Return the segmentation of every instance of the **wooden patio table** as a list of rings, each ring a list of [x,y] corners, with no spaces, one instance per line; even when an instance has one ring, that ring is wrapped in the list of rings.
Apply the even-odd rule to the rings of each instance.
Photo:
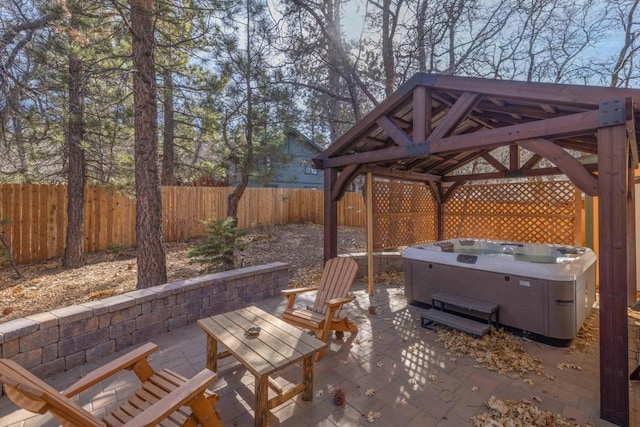
[[[313,359],[316,352],[325,347],[325,343],[308,334],[304,330],[288,324],[276,317],[254,306],[248,307],[198,320],[198,325],[207,333],[207,356],[206,367],[217,373],[217,363],[219,359],[232,355],[256,377],[255,384],[256,403],[255,412],[255,426],[269,426],[269,410],[283,403],[302,392],[302,400],[313,400]],[[269,376],[283,369],[302,360],[302,381],[285,390]],[[262,329],[256,337],[246,334],[247,329],[256,326]],[[268,397],[269,386],[275,390],[276,396],[270,399]],[[227,349],[218,353],[218,341]]]

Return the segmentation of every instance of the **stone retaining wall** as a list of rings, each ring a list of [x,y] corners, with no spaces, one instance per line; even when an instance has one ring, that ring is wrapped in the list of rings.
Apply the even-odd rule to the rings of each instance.
[[[374,269],[374,273],[381,272],[394,272],[403,271],[404,268],[403,263],[403,259],[400,252],[374,252],[373,257]],[[368,273],[368,260],[367,253],[349,253],[341,256],[347,256],[353,258],[358,263],[358,270],[357,277],[366,277]]]
[[[104,299],[53,310],[0,324],[0,357],[13,359],[37,375],[44,377],[93,361],[111,353],[151,339],[157,335],[195,322],[200,318],[240,308],[277,294],[288,286],[289,278],[288,265],[284,263],[273,263],[264,265],[208,275],[130,292]]]

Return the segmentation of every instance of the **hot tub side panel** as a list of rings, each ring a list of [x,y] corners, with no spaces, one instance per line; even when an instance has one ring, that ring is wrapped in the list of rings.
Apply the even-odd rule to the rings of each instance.
[[[549,336],[560,339],[574,339],[585,320],[590,313],[595,302],[595,296],[596,292],[595,285],[595,262],[582,275],[578,276],[575,282],[549,281],[549,292],[548,296],[549,314],[549,321],[550,325]]]
[[[549,322],[546,314],[548,309],[547,288],[547,280],[527,278],[460,267],[451,266],[417,260],[405,260],[410,262],[406,274],[406,293],[409,302],[416,302],[431,305],[431,295],[438,292],[447,292],[498,304],[500,323],[512,327],[547,336],[549,329]]]

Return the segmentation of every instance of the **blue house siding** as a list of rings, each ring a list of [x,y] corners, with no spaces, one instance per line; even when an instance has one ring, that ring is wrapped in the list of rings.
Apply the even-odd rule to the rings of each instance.
[[[273,178],[266,186],[271,187],[306,188],[317,189],[323,189],[323,171],[314,169],[311,160],[316,156],[323,151],[323,148],[317,145],[296,130],[290,129],[285,132],[285,141],[283,145],[283,154],[290,159],[287,163],[277,165],[278,169]],[[265,184],[255,179],[255,177],[250,177],[249,187],[264,187]],[[238,175],[235,173],[230,173],[229,180],[229,185],[234,186],[238,183]],[[259,159],[258,164],[264,164],[270,161],[266,159]]]
[[[291,157],[290,162],[281,166],[273,180],[271,182],[269,186],[301,188],[308,188],[323,189],[323,171],[317,170],[312,167],[311,159],[319,154],[323,150],[321,148],[296,131],[291,130],[287,132],[284,146],[285,154]]]

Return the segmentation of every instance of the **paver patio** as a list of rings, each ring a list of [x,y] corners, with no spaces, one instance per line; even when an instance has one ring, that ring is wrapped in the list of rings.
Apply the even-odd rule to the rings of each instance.
[[[353,288],[357,298],[347,310],[360,329],[357,337],[347,335],[341,340],[332,339],[323,359],[314,368],[314,399],[310,402],[303,401],[299,396],[271,411],[271,425],[294,426],[334,426],[371,425],[366,417],[371,412],[379,412],[380,417],[373,420],[376,426],[458,426],[473,425],[469,417],[489,411],[483,403],[493,395],[501,399],[517,400],[539,398],[542,402],[535,402],[540,409],[561,414],[581,425],[606,426],[614,425],[599,418],[599,352],[597,340],[584,347],[557,348],[523,339],[523,348],[542,361],[543,376],[530,375],[533,384],[477,366],[477,362],[468,356],[458,358],[447,354],[442,342],[436,342],[436,332],[420,327],[420,309],[406,304],[402,289],[392,285],[376,285],[376,294],[370,299],[363,284],[357,282]],[[254,377],[232,358],[225,358],[219,364],[219,379],[213,388],[221,397],[217,407],[226,426],[253,426]],[[156,337],[152,341],[160,346],[160,351],[150,358],[152,365],[157,368],[170,368],[185,376],[192,376],[205,366],[205,333],[195,324]],[[99,416],[129,394],[135,385],[134,374],[124,372],[81,394],[78,401],[87,409]],[[57,425],[50,415],[36,415],[17,409],[6,396],[0,399],[0,427]],[[59,389],[66,387],[83,374],[103,364],[107,359],[73,369],[47,381]],[[634,381],[631,385],[631,426],[640,422],[636,412],[640,405],[640,384]],[[285,303],[284,298],[274,297],[256,304],[270,313],[279,315]],[[635,351],[638,347],[638,324],[630,322],[630,366],[635,367]],[[346,405],[334,406],[332,390],[338,386],[346,392]],[[297,379],[299,368],[291,367],[281,372],[280,382]],[[558,363],[574,364],[583,369],[558,369]],[[368,313],[369,304],[377,307],[377,314]],[[411,351],[416,344],[426,349],[419,352]],[[371,389],[376,391],[371,397],[365,392]],[[108,357],[109,361],[122,353],[118,353]]]

